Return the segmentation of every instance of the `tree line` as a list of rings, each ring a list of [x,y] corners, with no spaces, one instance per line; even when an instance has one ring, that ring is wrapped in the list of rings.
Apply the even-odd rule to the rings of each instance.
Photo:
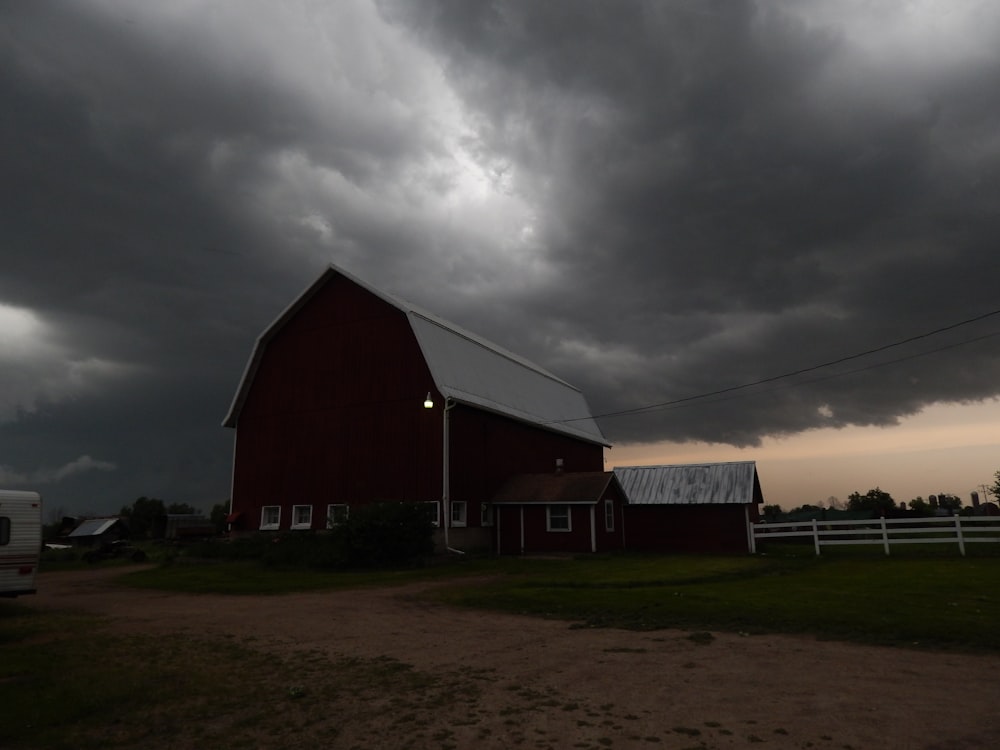
[[[131,503],[122,507],[119,514],[125,521],[131,537],[135,539],[152,538],[154,530],[159,519],[168,514],[203,515],[203,511],[186,503],[166,503],[161,499],[142,496]],[[208,515],[208,523],[212,525],[219,534],[225,530],[229,501],[215,504]]]
[[[911,499],[908,503],[898,502],[888,493],[877,486],[862,494],[856,491],[849,495],[846,504],[831,496],[828,501],[829,509],[869,513],[874,516],[891,515],[934,516],[941,510],[951,513],[971,514],[974,510],[971,506],[965,507],[960,496],[948,493],[940,493],[925,498],[921,496]],[[994,500],[1000,500],[1000,469],[994,475],[994,484],[986,487],[983,501],[988,502],[991,496]],[[822,512],[828,509],[821,505],[805,504],[787,511],[789,515],[807,512]],[[763,514],[766,519],[772,519],[787,513],[779,505],[764,505]]]

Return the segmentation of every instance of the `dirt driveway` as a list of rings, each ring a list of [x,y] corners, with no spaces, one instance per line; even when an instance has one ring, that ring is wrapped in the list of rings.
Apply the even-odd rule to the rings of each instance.
[[[38,595],[22,600],[27,606],[86,610],[112,617],[115,629],[138,632],[207,633],[247,639],[270,648],[314,649],[335,657],[392,657],[427,672],[452,674],[469,669],[491,670],[477,703],[483,709],[476,722],[456,722],[449,743],[455,748],[639,748],[891,748],[951,750],[1000,747],[1000,657],[877,648],[788,636],[744,636],[717,632],[708,643],[700,643],[684,631],[635,632],[612,629],[573,629],[569,623],[465,610],[430,604],[415,597],[427,584],[392,588],[266,596],[200,596],[121,588],[110,583],[122,568],[43,574]],[[503,710],[523,688],[554,699],[510,722]]]

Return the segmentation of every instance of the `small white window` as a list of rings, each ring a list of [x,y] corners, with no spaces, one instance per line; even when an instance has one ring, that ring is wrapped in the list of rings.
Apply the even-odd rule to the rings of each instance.
[[[464,501],[453,501],[450,503],[451,527],[466,527],[467,511],[467,503]]]
[[[281,506],[273,505],[275,506],[265,506],[262,508],[260,530],[277,530],[279,527]]]
[[[312,525],[312,505],[294,505],[292,509],[292,520],[291,529],[310,529]]]
[[[605,518],[606,531],[610,532],[614,531],[614,520],[615,516],[614,509],[614,502],[610,499],[606,499],[604,502]]]
[[[327,529],[345,523],[348,519],[350,506],[347,504],[331,504],[327,506]]]
[[[437,527],[440,525],[440,507],[438,501],[427,501],[423,504],[427,507],[432,526]]]
[[[571,517],[569,505],[548,505],[546,508],[547,531],[554,532],[567,532],[571,531]]]
[[[481,526],[486,527],[493,525],[493,508],[491,504],[486,502],[482,502],[480,507],[481,509]]]

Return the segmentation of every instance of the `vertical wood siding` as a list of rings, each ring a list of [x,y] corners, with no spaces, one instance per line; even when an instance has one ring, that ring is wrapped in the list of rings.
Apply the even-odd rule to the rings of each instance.
[[[442,398],[437,392],[405,314],[344,277],[335,276],[269,341],[238,419],[233,486],[233,511],[241,512],[244,529],[257,529],[263,505],[281,505],[281,529],[290,527],[292,505],[313,504],[313,528],[325,527],[327,504],[440,500],[442,491]],[[451,412],[451,498],[468,502],[468,526],[479,526],[481,506],[510,474],[553,471],[557,457],[564,460],[565,471],[603,470],[603,447],[470,408],[457,405]],[[424,395],[430,390],[435,397],[435,409],[423,409]]]

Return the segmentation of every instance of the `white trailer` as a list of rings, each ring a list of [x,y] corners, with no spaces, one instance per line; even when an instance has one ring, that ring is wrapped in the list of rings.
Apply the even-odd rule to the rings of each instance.
[[[0,597],[15,597],[19,595],[36,593],[36,577],[40,561],[42,525],[42,502],[39,494],[35,492],[0,490]]]

